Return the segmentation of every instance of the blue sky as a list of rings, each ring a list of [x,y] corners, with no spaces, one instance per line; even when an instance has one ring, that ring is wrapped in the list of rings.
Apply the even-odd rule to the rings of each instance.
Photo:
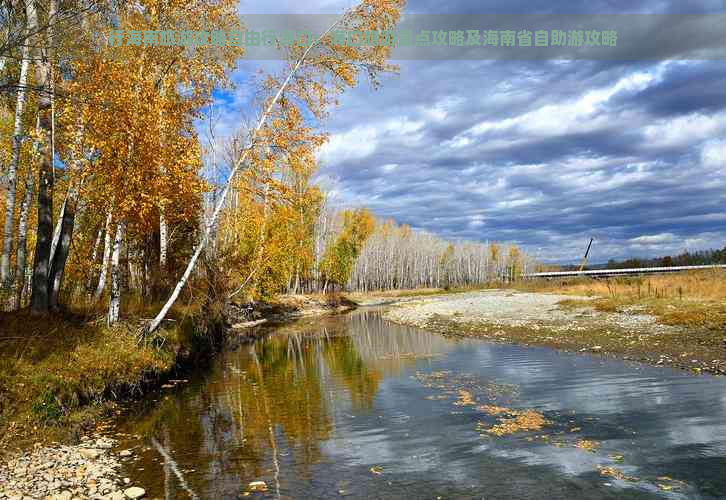
[[[365,84],[345,94],[325,125],[332,137],[320,154],[320,180],[343,206],[368,206],[375,214],[452,239],[513,241],[543,260],[566,262],[579,260],[590,237],[596,238],[592,252],[594,262],[633,256],[652,256],[726,246],[726,62],[673,60],[663,61],[398,61],[400,73],[384,77],[379,91]],[[433,2],[410,2],[405,13],[441,14],[535,13],[726,13],[726,2],[677,0],[601,1],[495,1]],[[224,136],[254,115],[250,77],[257,68],[270,69],[276,62],[243,61],[234,76],[238,88],[217,98],[217,135]],[[324,0],[309,2],[274,0],[263,2],[241,1],[242,14],[293,13],[337,13],[354,4],[350,1]]]

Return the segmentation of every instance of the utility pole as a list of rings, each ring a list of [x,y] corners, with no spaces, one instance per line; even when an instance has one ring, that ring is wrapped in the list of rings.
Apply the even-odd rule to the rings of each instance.
[[[582,272],[587,262],[587,260],[591,246],[595,238],[591,238],[584,256],[581,262],[581,264],[579,268],[579,272]]]

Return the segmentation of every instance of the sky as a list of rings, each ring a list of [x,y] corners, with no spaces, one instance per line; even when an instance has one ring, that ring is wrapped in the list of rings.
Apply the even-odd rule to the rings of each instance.
[[[542,261],[565,263],[578,261],[592,236],[591,263],[631,257],[651,257],[726,246],[726,60],[689,60],[676,52],[665,61],[443,60],[396,61],[400,72],[384,76],[379,90],[364,83],[344,94],[324,125],[331,138],[319,153],[320,171],[317,178],[342,206],[370,208],[375,214],[453,240],[514,242]],[[435,2],[411,0],[405,14],[567,13],[572,14],[678,14],[726,13],[726,1],[658,0],[534,0]],[[233,75],[237,89],[217,96],[218,135],[229,134],[249,112],[252,94],[251,76],[256,68],[271,68],[278,63],[246,60]],[[296,13],[338,13],[354,3],[350,0],[270,1],[240,1],[241,14]]]

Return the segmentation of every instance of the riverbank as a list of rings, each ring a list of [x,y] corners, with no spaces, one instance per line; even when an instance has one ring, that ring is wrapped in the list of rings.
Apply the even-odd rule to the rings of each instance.
[[[137,336],[142,324],[142,320],[127,320],[111,328],[106,327],[103,316],[95,317],[89,314],[57,314],[50,318],[32,316],[29,312],[0,313],[0,446],[4,455],[22,452],[36,443],[77,442],[80,437],[94,428],[95,423],[117,411],[120,402],[136,399],[196,366],[204,363],[229,340],[244,342],[255,338],[255,325],[265,322],[277,322],[312,316],[337,313],[355,308],[355,304],[338,295],[284,296],[274,301],[205,309],[195,306],[175,308],[159,332],[141,342]]]
[[[637,304],[613,310],[599,307],[598,297],[503,290],[489,290],[452,295],[422,298],[391,307],[383,316],[390,321],[419,327],[449,336],[481,338],[493,341],[546,346],[567,351],[582,352],[686,369],[699,373],[726,374],[726,343],[722,332],[700,326],[667,324]]]
[[[164,326],[152,337],[139,341],[140,320],[126,321],[111,328],[105,326],[103,316],[95,319],[85,315],[58,314],[50,318],[37,318],[26,311],[0,314],[0,457],[6,464],[0,468],[0,498],[19,496],[69,498],[77,497],[133,498],[140,490],[123,482],[116,472],[119,464],[113,451],[114,440],[93,432],[101,421],[118,413],[120,403],[136,399],[157,388],[164,387],[194,367],[207,362],[227,342],[247,342],[256,338],[256,325],[266,322],[280,322],[347,311],[357,306],[340,295],[315,295],[311,296],[283,296],[273,302],[258,302],[241,305],[229,304],[224,309],[176,308]]]
[[[128,459],[134,453],[130,450],[112,451],[116,443],[113,439],[96,434],[92,436],[84,436],[78,446],[56,445],[45,447],[37,447],[0,464],[0,498],[48,498],[56,500],[70,500],[74,498],[98,498],[110,500],[136,499],[144,497],[146,493],[144,489],[133,484],[129,478],[123,477],[120,473],[123,461]]]

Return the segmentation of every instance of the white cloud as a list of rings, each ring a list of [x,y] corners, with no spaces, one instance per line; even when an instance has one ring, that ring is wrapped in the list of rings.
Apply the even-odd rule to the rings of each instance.
[[[712,141],[707,143],[702,147],[701,154],[701,161],[704,166],[709,168],[718,169],[726,168],[726,141]]]
[[[649,235],[645,235],[634,238],[628,240],[631,244],[640,245],[658,245],[666,243],[670,243],[674,242],[678,238],[672,233],[659,233],[661,234]]]
[[[573,100],[543,106],[537,109],[512,118],[498,121],[483,121],[464,132],[465,135],[478,136],[492,132],[516,129],[523,133],[547,137],[557,136],[572,133],[579,133],[601,129],[612,123],[613,117],[606,113],[605,104],[615,95],[621,93],[632,93],[641,91],[659,81],[667,64],[665,63],[656,67],[653,71],[632,73],[620,79],[614,84],[608,87],[592,90]],[[458,135],[451,143],[462,139]]]
[[[645,146],[660,148],[665,147],[684,147],[696,144],[726,130],[726,114],[722,113],[711,116],[698,113],[694,113],[687,115],[661,120],[655,124],[644,127],[643,135],[646,142]]]
[[[376,150],[378,133],[375,127],[371,126],[358,126],[348,131],[331,135],[329,139],[321,148],[318,154],[318,159],[324,164],[329,164],[341,162],[349,160],[362,159],[370,155]]]

